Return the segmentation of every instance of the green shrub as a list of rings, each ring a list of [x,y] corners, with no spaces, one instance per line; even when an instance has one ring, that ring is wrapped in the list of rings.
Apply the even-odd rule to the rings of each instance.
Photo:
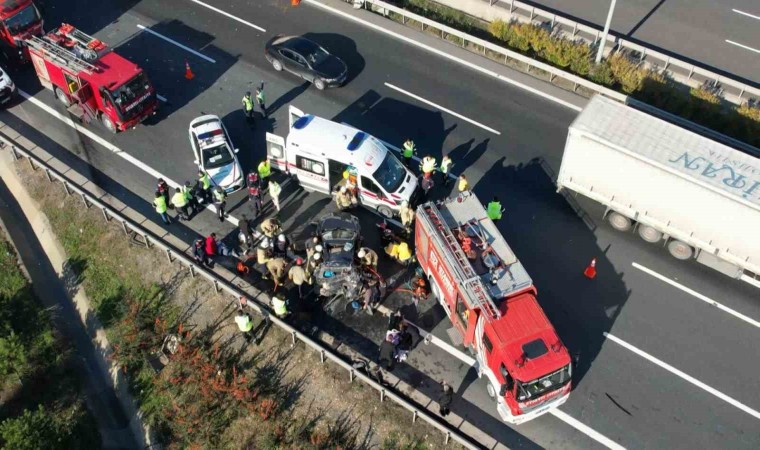
[[[508,34],[506,44],[524,53],[531,49],[530,32],[530,25],[518,23],[514,23],[510,28],[511,32]]]
[[[498,19],[489,24],[488,29],[492,36],[501,41],[507,42],[511,33],[511,24],[502,20]]]
[[[599,64],[595,64],[590,70],[588,75],[590,79],[596,83],[609,87],[613,86],[615,82],[615,79],[609,65],[605,60]]]
[[[758,125],[760,125],[760,107],[755,103],[744,102],[737,110],[737,113],[744,118],[758,122]]]
[[[632,94],[640,89],[647,74],[647,71],[639,67],[639,64],[630,59],[629,57],[621,52],[615,52],[608,60],[609,67],[616,81],[621,87],[622,91],[628,94]]]

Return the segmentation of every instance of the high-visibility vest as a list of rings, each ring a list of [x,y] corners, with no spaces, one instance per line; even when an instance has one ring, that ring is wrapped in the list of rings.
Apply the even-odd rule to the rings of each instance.
[[[275,314],[280,317],[286,315],[288,311],[287,308],[286,301],[281,299],[277,297],[273,297],[272,304]]]
[[[191,188],[190,188],[186,186],[181,186],[180,189],[184,196],[185,196],[186,200],[190,200],[192,197]]]
[[[246,96],[244,96],[242,100],[242,102],[246,111],[251,111],[253,108],[253,101],[250,97]]]
[[[210,188],[211,184],[211,179],[208,174],[204,172],[202,176],[199,177],[199,181],[200,181],[204,190],[208,190]]]
[[[458,190],[461,192],[463,192],[467,190],[468,188],[468,183],[466,179],[461,178],[459,179]]]
[[[188,202],[187,203],[187,199],[185,196],[182,192],[176,192],[172,197],[171,201],[174,206],[178,208],[180,208],[186,206]]]
[[[413,155],[415,148],[414,143],[411,141],[406,141],[403,145],[403,157],[406,158],[411,158]]]
[[[407,243],[403,242],[399,244],[397,252],[398,252],[398,256],[397,256],[400,261],[405,261],[412,257],[410,249]]]
[[[501,219],[502,215],[502,207],[500,203],[501,202],[493,201],[487,205],[487,214],[490,219],[493,220]]]
[[[448,157],[444,157],[441,162],[440,169],[443,174],[448,174],[449,169],[452,163],[452,159]]]
[[[258,166],[257,171],[261,179],[262,178],[266,178],[270,176],[271,174],[271,170],[270,165],[268,161],[262,161]]]
[[[265,102],[265,98],[264,93],[263,91],[259,91],[256,93],[256,97],[257,101],[261,104],[264,104]]]
[[[160,196],[155,198],[153,204],[154,202],[155,208],[157,213],[161,214],[162,213],[166,213],[167,209],[167,207],[166,200],[164,196]]]
[[[212,192],[214,193],[214,197],[216,200],[216,201],[221,203],[221,202],[225,201],[226,197],[226,196],[225,192],[221,190],[216,189]]]
[[[424,157],[422,163],[422,172],[425,173],[430,173],[434,171],[435,169],[436,163],[434,158],[430,157]]]
[[[279,197],[280,194],[282,190],[281,186],[277,183],[273,181],[272,181],[269,186],[269,192],[272,197]]]
[[[242,314],[235,317],[235,321],[239,328],[241,332],[246,332],[250,331],[253,327],[253,322],[251,318],[246,314]]]

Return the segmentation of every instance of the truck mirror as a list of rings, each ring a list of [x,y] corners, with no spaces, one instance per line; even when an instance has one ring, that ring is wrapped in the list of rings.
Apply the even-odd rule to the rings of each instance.
[[[499,391],[499,395],[501,396],[505,396],[508,391],[508,385],[506,384],[502,384],[500,389]]]

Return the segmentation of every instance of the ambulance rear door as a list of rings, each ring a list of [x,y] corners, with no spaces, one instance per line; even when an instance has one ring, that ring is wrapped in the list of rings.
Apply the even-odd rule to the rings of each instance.
[[[266,155],[271,167],[286,173],[288,172],[287,156],[286,152],[285,139],[280,136],[267,132],[265,137],[266,143]]]

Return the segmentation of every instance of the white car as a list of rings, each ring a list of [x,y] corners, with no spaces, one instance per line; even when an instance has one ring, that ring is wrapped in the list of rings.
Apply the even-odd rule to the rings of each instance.
[[[0,104],[4,104],[8,102],[12,99],[16,92],[16,87],[15,85],[7,73],[0,67]]]
[[[205,171],[212,180],[212,186],[221,186],[228,194],[244,187],[244,175],[236,155],[239,150],[235,148],[225,127],[219,117],[215,115],[204,115],[193,120],[189,127],[189,137],[195,158],[194,162],[201,171]]]

